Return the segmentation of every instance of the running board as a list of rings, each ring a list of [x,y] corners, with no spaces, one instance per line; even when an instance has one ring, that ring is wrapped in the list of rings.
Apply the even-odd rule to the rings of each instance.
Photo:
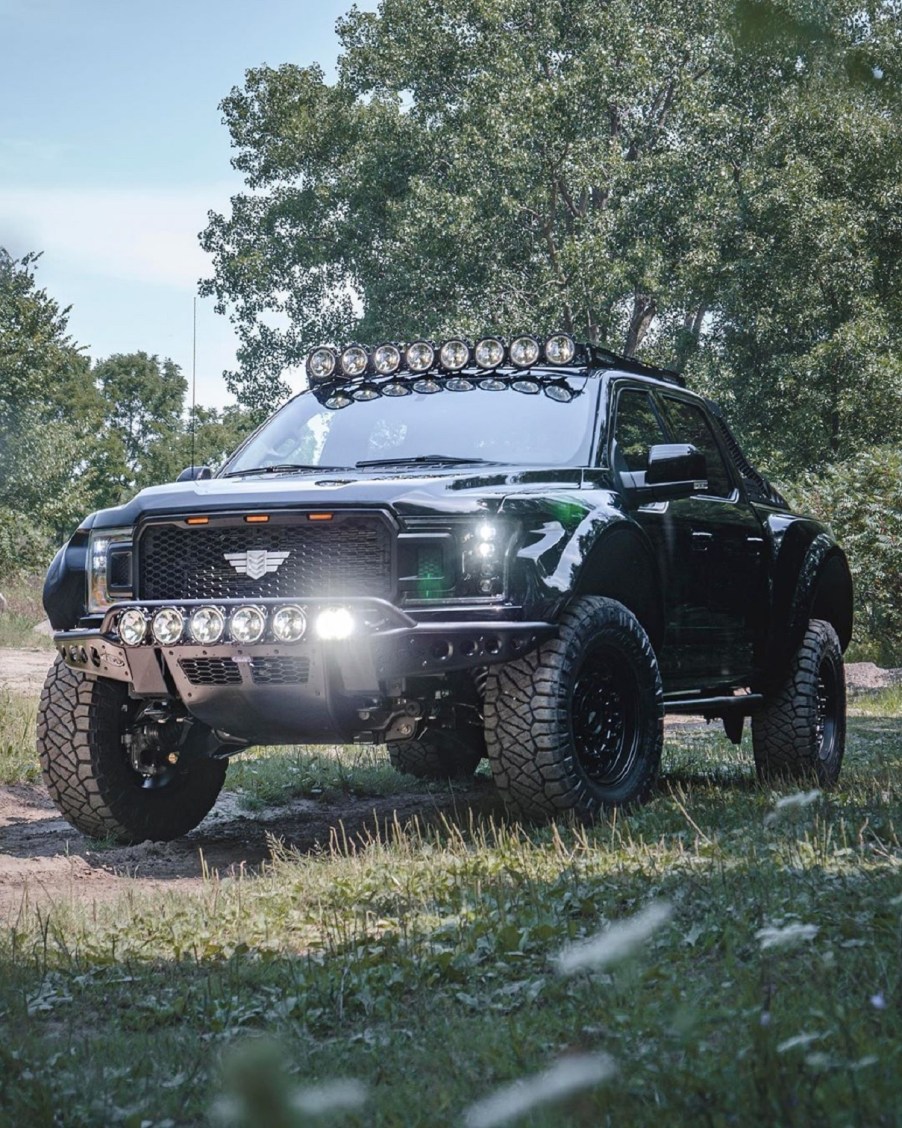
[[[672,699],[665,698],[664,705],[666,713],[714,716],[721,716],[725,713],[747,715],[764,702],[763,694],[751,693],[740,695],[726,696],[692,697]]]

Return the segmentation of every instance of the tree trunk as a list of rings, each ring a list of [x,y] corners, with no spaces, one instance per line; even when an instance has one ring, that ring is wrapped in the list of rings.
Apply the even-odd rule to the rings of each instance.
[[[636,293],[634,297],[633,311],[631,317],[624,350],[627,356],[633,356],[640,346],[652,323],[657,313],[656,301],[654,297],[646,294]]]

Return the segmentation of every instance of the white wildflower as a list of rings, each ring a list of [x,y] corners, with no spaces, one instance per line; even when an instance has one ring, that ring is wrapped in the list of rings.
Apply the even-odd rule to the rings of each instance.
[[[801,942],[811,940],[820,932],[819,925],[795,923],[781,927],[766,927],[756,931],[755,936],[760,942],[762,950],[793,946]]]
[[[885,1009],[887,1004],[884,996],[882,992],[878,992],[871,996],[869,1000],[873,1008],[880,1010]]]
[[[581,1090],[594,1086],[612,1077],[617,1071],[616,1063],[608,1054],[599,1053],[565,1057],[541,1073],[500,1088],[494,1093],[470,1106],[464,1114],[464,1124],[469,1128],[492,1128],[524,1115],[538,1106],[562,1099]]]
[[[570,945],[560,952],[555,959],[557,970],[562,974],[569,974],[586,969],[599,969],[620,961],[630,955],[672,916],[672,906],[665,902],[653,902],[636,915],[613,924],[586,940]]]
[[[361,1107],[367,1099],[367,1088],[362,1082],[355,1080],[337,1080],[300,1090],[292,1096],[291,1104],[295,1109],[308,1115],[320,1115],[334,1111],[355,1109]]]
[[[764,825],[770,826],[794,814],[798,811],[812,804],[821,796],[822,792],[818,789],[795,793],[781,798],[775,803],[774,808],[764,819]]]
[[[794,1048],[805,1047],[818,1040],[822,1039],[826,1035],[819,1033],[813,1034],[800,1034],[785,1040],[776,1046],[777,1053],[783,1054]]]

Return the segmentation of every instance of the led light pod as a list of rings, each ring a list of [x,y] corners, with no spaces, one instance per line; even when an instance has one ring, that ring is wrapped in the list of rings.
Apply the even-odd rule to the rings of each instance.
[[[401,363],[401,351],[393,344],[384,344],[377,347],[373,353],[373,366],[376,373],[380,375],[391,375],[398,371]]]
[[[518,368],[529,368],[536,364],[539,358],[540,350],[538,341],[530,336],[519,336],[512,341],[509,348],[509,355],[511,363]]]
[[[399,380],[386,382],[381,388],[382,395],[392,397],[398,397],[411,394],[411,387]]]
[[[446,390],[457,392],[472,391],[475,386],[473,382],[465,377],[461,376],[448,377],[444,382],[444,386]]]
[[[300,640],[306,632],[307,620],[304,611],[296,605],[289,605],[276,611],[272,619],[272,631],[275,638],[281,642],[294,642]]]
[[[501,365],[504,359],[504,346],[498,338],[486,338],[478,342],[475,349],[475,360],[478,367],[488,370],[496,368]]]
[[[358,377],[366,371],[368,360],[366,350],[357,344],[345,348],[341,355],[340,362],[343,374],[350,378]]]
[[[354,619],[350,611],[344,607],[325,608],[316,618],[316,632],[321,639],[335,641],[347,639],[353,634],[355,627]]]
[[[421,373],[426,371],[433,365],[435,358],[435,352],[432,346],[424,341],[415,341],[406,348],[406,363],[409,370],[414,373]]]
[[[330,378],[336,370],[336,355],[333,349],[326,347],[320,347],[313,350],[309,355],[306,366],[308,375],[313,382],[322,381]]]
[[[413,389],[418,392],[424,394],[433,394],[441,391],[442,388],[438,381],[431,377],[427,377],[414,382]]]
[[[196,609],[189,620],[189,632],[193,640],[202,645],[212,645],[219,641],[223,636],[225,625],[224,614],[216,607],[208,606]]]
[[[557,365],[567,365],[573,360],[575,353],[575,345],[573,340],[568,334],[557,334],[548,338],[545,343],[545,355],[548,362]]]
[[[245,644],[252,644],[258,642],[264,634],[266,622],[265,615],[257,606],[241,606],[233,613],[229,622],[229,633],[234,641]]]
[[[459,339],[451,339],[442,345],[439,356],[441,365],[445,370],[454,372],[463,369],[470,359],[470,350],[467,344]]]
[[[154,615],[152,623],[152,631],[154,639],[161,645],[173,645],[181,640],[184,629],[184,617],[181,612],[174,608],[163,608]]]
[[[142,644],[145,640],[147,632],[147,621],[143,612],[134,608],[125,611],[120,617],[118,627],[120,638],[126,645],[135,646]]]
[[[360,401],[364,402],[379,398],[380,392],[376,386],[370,383],[366,383],[361,385],[352,392],[352,396],[354,400]]]
[[[350,395],[343,391],[338,391],[327,399],[325,402],[326,407],[333,410],[339,410],[348,406],[354,402]]]

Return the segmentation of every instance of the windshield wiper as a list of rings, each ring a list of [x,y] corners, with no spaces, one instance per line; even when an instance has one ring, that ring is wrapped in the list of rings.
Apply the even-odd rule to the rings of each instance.
[[[360,468],[397,465],[436,464],[476,464],[495,465],[499,464],[486,459],[475,457],[461,457],[450,455],[431,454],[407,457],[399,457],[369,460],[363,460],[356,462],[356,468]]]
[[[249,475],[255,475],[284,472],[299,471],[315,471],[319,472],[346,471],[349,467],[286,463],[281,464],[262,466],[228,472],[223,477],[228,478]]]

